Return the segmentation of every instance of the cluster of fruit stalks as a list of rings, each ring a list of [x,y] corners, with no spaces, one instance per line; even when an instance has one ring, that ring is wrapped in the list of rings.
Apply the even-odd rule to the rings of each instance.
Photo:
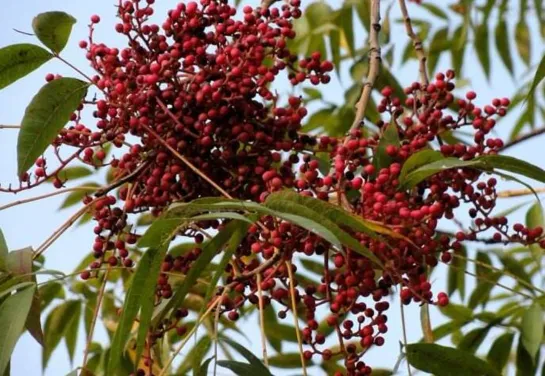
[[[437,141],[443,155],[466,160],[500,151],[503,140],[488,137],[499,116],[504,116],[510,100],[498,99],[482,108],[475,104],[476,93],[468,91],[455,117],[445,111],[453,103],[454,71],[439,74],[427,85],[415,83],[405,89],[406,103],[394,97],[391,89],[384,87],[378,109],[385,119],[375,124],[379,131],[371,136],[364,135],[363,124],[342,138],[302,134],[300,130],[307,112],[300,97],[289,97],[284,105],[269,87],[284,70],[293,86],[307,82],[316,85],[328,83],[333,66],[317,53],[301,60],[286,47],[295,36],[292,20],[301,16],[300,0],[292,0],[278,7],[243,8],[240,18],[226,0],[204,0],[182,4],[171,10],[161,26],[150,22],[153,0],[119,2],[117,32],[127,37],[128,45],[121,50],[93,41],[93,31],[100,18],[92,16],[88,41],[79,42],[96,74],[91,79],[102,99],[85,101],[73,115],[70,126],[62,130],[53,144],[60,163],[55,169],[41,157],[32,173],[21,177],[21,191],[52,179],[57,189],[65,185],[60,172],[74,160],[93,166],[114,168],[114,183],[84,200],[96,222],[93,250],[96,260],[81,278],[96,278],[102,265],[133,267],[129,250],[139,236],[130,225],[129,216],[147,211],[158,217],[172,202],[187,202],[200,197],[219,196],[261,202],[272,192],[288,189],[326,201],[334,201],[351,213],[387,226],[402,236],[380,241],[361,233],[350,233],[385,264],[381,271],[365,257],[348,249],[334,250],[319,236],[286,222],[269,217],[260,218],[260,226],[252,226],[225,272],[232,289],[217,308],[231,320],[239,318],[238,310],[245,304],[258,304],[257,285],[259,279],[265,307],[273,301],[282,308],[277,315],[283,319],[290,311],[291,287],[295,287],[295,300],[302,304],[306,325],[301,331],[305,358],[344,359],[347,375],[367,375],[372,372],[362,356],[371,347],[383,345],[388,326],[389,297],[395,286],[403,303],[448,305],[446,293],[433,294],[426,271],[440,262],[449,263],[467,240],[474,240],[483,232],[492,231],[495,242],[545,243],[541,228],[530,229],[518,224],[510,227],[506,218],[492,216],[497,196],[495,179],[469,168],[446,170],[426,179],[412,190],[400,190],[398,176],[405,160]],[[173,296],[168,274],[186,274],[198,256],[207,231],[222,229],[228,221],[201,221],[179,234],[196,242],[196,248],[180,257],[166,256],[157,286],[156,304]],[[323,278],[318,285],[301,286],[287,268],[296,257],[318,257],[323,260]],[[452,220],[461,203],[468,208],[476,227],[453,238],[436,232],[439,219]],[[374,157],[387,124],[396,124],[401,146],[389,145],[385,151],[392,163],[377,170]],[[183,336],[185,311],[180,309],[149,335],[151,342],[171,329]],[[324,345],[325,337],[318,329],[318,309],[327,311],[327,324],[337,332],[340,344],[335,351]],[[461,128],[474,130],[474,144],[442,144],[441,133]],[[329,174],[321,173],[315,153],[329,153],[332,162]],[[83,108],[92,108],[96,123],[89,127],[80,121]],[[119,157],[107,158],[103,146],[110,143],[118,148]],[[70,158],[60,158],[61,149],[73,149]],[[146,359],[149,369],[138,372],[150,375],[153,359]],[[238,280],[239,272],[252,277]],[[118,198],[111,193],[119,187]]]

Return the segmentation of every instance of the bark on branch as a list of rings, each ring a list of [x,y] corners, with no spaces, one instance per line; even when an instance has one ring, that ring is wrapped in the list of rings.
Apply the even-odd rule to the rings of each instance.
[[[376,80],[379,74],[381,62],[381,51],[379,43],[379,33],[381,29],[380,19],[380,0],[371,0],[371,24],[369,38],[369,44],[370,48],[369,53],[369,69],[368,74],[363,86],[362,93],[356,105],[356,116],[350,130],[357,129],[361,124],[364,119],[367,105],[368,105],[372,90]]]
[[[416,55],[419,61],[419,65],[420,83],[424,86],[428,85],[429,81],[426,64],[427,57],[423,48],[422,42],[413,29],[411,19],[408,12],[405,0],[399,0],[400,7],[405,26],[406,32],[410,39],[412,40]]]

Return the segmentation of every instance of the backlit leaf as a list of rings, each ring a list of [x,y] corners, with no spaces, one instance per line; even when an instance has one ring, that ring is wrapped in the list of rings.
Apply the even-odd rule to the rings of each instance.
[[[80,80],[72,78],[60,78],[52,81],[43,86],[35,96],[27,107],[22,121],[17,144],[18,166],[18,174],[21,175],[29,169],[34,163],[37,158],[41,156],[67,122],[68,122],[71,115],[77,108],[86,94],[89,84]]]
[[[2,89],[22,78],[38,68],[53,57],[51,53],[40,47],[32,44],[17,44],[0,48],[0,89]]]
[[[53,11],[51,12],[41,13],[35,17],[32,23],[33,30],[40,41],[54,52],[57,53],[61,52],[67,44],[73,26],[76,22],[76,19],[67,13],[58,11]]]

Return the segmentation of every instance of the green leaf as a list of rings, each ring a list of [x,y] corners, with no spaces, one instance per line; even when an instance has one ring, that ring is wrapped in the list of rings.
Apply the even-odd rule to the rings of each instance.
[[[489,298],[491,290],[495,287],[495,285],[502,275],[502,272],[495,272],[488,275],[485,280],[479,281],[476,288],[471,295],[469,300],[468,307],[473,309],[480,304],[486,304]]]
[[[386,127],[377,147],[374,163],[377,169],[377,173],[381,169],[387,167],[391,164],[393,159],[386,152],[387,147],[391,145],[395,146],[396,148],[400,148],[400,143],[398,130],[396,122],[392,120]]]
[[[43,346],[44,344],[44,336],[41,324],[40,315],[41,317],[41,305],[40,296],[37,290],[33,297],[32,303],[25,323],[25,327],[28,331],[39,344]],[[36,283],[36,279],[34,275],[32,278],[32,283]]]
[[[479,347],[483,342],[490,330],[492,326],[485,326],[487,327],[477,328],[472,330],[465,335],[462,339],[458,345],[458,349],[466,351],[473,354],[477,351]]]
[[[75,205],[81,203],[84,198],[92,193],[96,191],[100,188],[99,184],[92,182],[88,182],[90,183],[85,183],[79,186],[78,189],[71,192],[67,195],[61,204],[60,209],[64,209]]]
[[[235,220],[226,225],[224,229],[222,230],[203,247],[201,253],[190,269],[182,283],[178,286],[176,288],[172,297],[158,313],[154,315],[153,320],[154,324],[160,321],[169,310],[175,307],[179,307],[181,305],[189,291],[206,267],[222,249],[232,236],[235,230],[241,225]]]
[[[20,290],[6,298],[0,305],[0,374],[4,375],[10,361],[11,355],[20,336],[25,324],[27,316],[31,306],[33,297],[35,290],[35,285]]]
[[[65,335],[69,327],[68,323],[76,314],[79,315],[81,311],[81,301],[77,300],[69,300],[56,307],[51,311],[46,319],[44,327],[44,345],[42,359],[42,368],[45,369],[53,352]]]
[[[526,310],[522,318],[521,327],[521,342],[533,360],[534,359],[540,347],[543,336],[544,327],[543,312],[539,304],[534,303]]]
[[[21,129],[19,133],[17,146],[18,162],[18,174],[21,175],[29,169],[37,158],[41,155],[54,140],[59,132],[68,121],[72,113],[77,109],[87,92],[88,84],[80,80],[72,78],[60,78],[52,81],[43,86],[30,103],[26,109],[21,125]]]
[[[341,64],[341,34],[342,30],[339,24],[329,30],[329,47],[331,59],[338,77],[340,73],[339,69]],[[322,33],[327,35],[326,30]]]
[[[540,83],[542,82],[545,77],[545,55],[544,55],[537,69],[531,86],[527,97],[528,103],[534,96],[535,90]]]
[[[539,351],[537,359],[532,358],[524,346],[522,342],[522,338],[520,338],[518,343],[516,357],[516,376],[535,376],[536,374],[537,366],[539,362],[539,357],[540,353]]]
[[[32,276],[28,275],[32,272],[32,262],[33,252],[32,248],[28,247],[20,250],[15,250],[10,252],[7,257],[7,270],[13,274],[20,276],[25,276],[20,279],[28,281],[32,281]]]
[[[541,203],[539,201],[532,205],[526,214],[526,226],[531,229],[545,225],[545,220]],[[541,261],[543,256],[543,251],[541,247],[537,244],[531,244],[530,247],[532,254],[538,265],[541,265]]]
[[[226,368],[232,371],[235,375],[242,376],[251,376],[260,375],[259,370],[261,369],[256,369],[256,367],[252,365],[236,361],[228,361],[222,360],[216,363],[221,367]]]
[[[285,353],[278,355],[273,356],[268,359],[270,366],[278,368],[286,369],[301,368],[301,358],[298,352],[292,353]]]
[[[256,357],[253,353],[237,342],[228,339],[224,339],[224,342],[228,343],[229,345],[239,353],[260,373],[256,374],[267,376],[265,375],[272,375],[267,368],[260,359]]]
[[[485,19],[482,24],[477,27],[475,31],[475,48],[479,61],[487,79],[489,79],[490,75],[490,61],[489,40],[489,36],[488,25]]]
[[[76,305],[74,310],[71,310],[64,318],[65,325],[65,330],[64,337],[71,364],[73,362],[76,348],[80,324],[82,304]]]
[[[519,54],[523,62],[528,66],[531,61],[531,55],[530,32],[526,20],[520,19],[515,28],[515,36],[516,46]]]
[[[310,101],[311,100],[321,100],[323,97],[322,93],[320,90],[312,88],[303,88],[303,91],[307,96],[306,100]]]
[[[513,65],[510,48],[510,41],[508,33],[508,28],[504,18],[502,16],[499,20],[497,25],[495,29],[495,44],[499,55],[503,63],[508,71],[513,75]]]
[[[500,260],[504,266],[505,270],[506,271],[515,276],[527,284],[523,285],[522,283],[520,286],[527,289],[532,293],[535,293],[535,290],[531,287],[532,285],[531,277],[529,275],[526,271],[524,267],[518,260],[511,256],[506,254],[503,254],[503,250],[497,253]]]
[[[396,78],[391,72],[390,70],[385,67],[382,67],[380,74],[377,78],[374,87],[377,89],[381,90],[388,85],[393,91],[393,95],[398,98],[403,102],[406,100],[406,95],[403,88]],[[390,136],[395,137],[393,134]]]
[[[501,335],[495,340],[490,349],[488,353],[487,358],[488,362],[493,366],[501,373],[508,363],[515,334],[508,332]]]
[[[354,5],[359,18],[366,30],[369,31],[370,29],[370,12],[371,2],[369,1],[356,1]]]
[[[65,297],[63,285],[57,282],[50,282],[43,285],[39,288],[38,293],[40,301],[41,309],[43,312],[49,305],[55,298],[63,299]]]
[[[408,173],[402,181],[400,178],[400,187],[411,188],[427,178],[439,172],[454,168],[471,167],[478,166],[479,163],[475,160],[463,161],[457,158],[444,158],[427,164],[416,169],[410,173]]]
[[[435,72],[436,67],[442,52],[447,50],[452,46],[448,37],[449,31],[448,26],[437,31],[432,38],[430,44],[428,54],[428,68],[431,73]]]
[[[327,109],[322,109],[312,114],[308,119],[306,123],[303,128],[303,132],[308,132],[313,130],[327,128],[329,125],[337,123],[335,117],[333,114],[333,109],[329,108],[325,108]]]
[[[203,358],[210,349],[212,345],[211,336],[206,335],[202,337],[196,342],[189,352],[188,352],[180,366],[175,373],[181,375],[187,374],[189,370],[194,369],[193,375],[198,374],[198,369],[200,365]]]
[[[406,353],[408,361],[412,366],[420,370],[434,374],[438,376],[480,375],[485,376],[498,376],[502,375],[486,362],[465,351],[443,346],[435,344],[417,343],[406,346]]]
[[[40,41],[54,52],[58,54],[63,50],[67,43],[73,26],[76,22],[76,19],[72,16],[64,12],[56,11],[38,14],[33,20],[32,26],[36,35]]]
[[[161,244],[165,241],[170,239],[172,231],[185,222],[191,221],[190,217],[197,212],[223,210],[246,211],[255,212],[264,215],[270,215],[290,222],[322,236],[326,240],[335,245],[340,245],[339,240],[329,229],[311,219],[297,214],[279,212],[253,202],[249,202],[236,200],[227,200],[223,199],[210,201],[209,199],[196,200],[189,204],[176,206],[175,210],[170,210],[165,217],[154,222],[139,241],[139,245],[143,248],[152,244]]]
[[[197,376],[206,376],[208,375],[208,371],[209,365],[214,358],[215,357],[210,357],[202,364],[197,374],[194,375]]]
[[[405,188],[409,187],[413,187],[427,178],[437,173],[448,169],[469,167],[489,172],[494,169],[509,171],[545,183],[545,171],[540,168],[525,161],[512,157],[500,155],[486,155],[467,161],[463,161],[456,158],[446,158],[429,163],[413,171],[405,176],[403,180],[400,179],[400,186]]]
[[[440,152],[430,149],[425,149],[414,154],[409,157],[405,162],[400,173],[399,178],[400,182],[405,181],[408,174],[421,167],[431,163],[445,158]]]
[[[0,49],[0,89],[6,87],[27,75],[38,68],[53,57],[53,55],[41,47],[31,44],[15,44]]]
[[[371,251],[364,247],[350,235],[339,228],[335,223],[340,223],[358,231],[366,233],[372,236],[376,236],[375,231],[363,220],[358,217],[349,214],[335,206],[320,200],[303,196],[291,191],[286,190],[268,195],[265,205],[276,210],[287,210],[294,211],[303,215],[308,215],[315,220],[318,221],[325,227],[332,231],[339,240],[348,247],[365,256],[379,265],[383,264]]]
[[[71,167],[68,167],[61,170],[58,175],[59,178],[64,181],[70,181],[74,180],[93,175],[94,171],[87,167],[83,166],[75,166]]]
[[[436,6],[431,3],[424,3],[420,4],[421,7],[427,10],[434,15],[444,20],[449,20],[449,16],[442,9],[437,6]]]
[[[482,265],[484,264],[490,266],[492,266],[492,261],[490,257],[487,253],[480,251],[478,251],[476,256],[476,260],[479,262],[475,264],[476,270],[477,279],[480,280],[484,278],[489,278],[487,277],[493,273],[493,271],[489,268]]]
[[[475,159],[484,163],[483,169],[491,168],[503,170],[514,173],[545,183],[545,171],[539,167],[522,160],[513,157],[501,155],[487,155]]]
[[[202,340],[204,343],[200,344],[200,346],[194,346],[192,350],[193,353],[192,358],[192,362],[193,374],[196,375],[199,373],[200,365],[203,359],[212,347],[212,339],[208,336],[204,336]],[[166,353],[169,354],[171,353]]]
[[[465,52],[467,37],[467,31],[468,27],[467,23],[462,23],[454,32],[452,37],[451,57],[454,70],[461,73],[464,61]]]
[[[333,10],[328,4],[321,2],[315,2],[308,5],[306,9],[305,13],[309,21],[309,23],[312,29],[316,29],[318,27],[328,24],[331,20],[333,14]]]
[[[437,341],[451,334],[457,330],[459,330],[464,326],[472,320],[461,320],[457,319],[438,326],[433,329],[433,337],[435,341]],[[426,342],[424,337],[420,342]]]
[[[468,321],[472,319],[474,315],[472,310],[464,305],[460,305],[453,303],[449,303],[448,305],[440,308],[441,313],[450,318],[454,320],[461,321]]]
[[[354,56],[355,52],[354,34],[353,19],[353,10],[351,6],[343,6],[340,10],[339,14],[336,20],[336,22],[340,29],[342,29],[347,45],[350,56]]]
[[[0,271],[6,271],[7,265],[7,259],[9,251],[9,249],[4,235],[1,229],[0,230]]]
[[[459,293],[462,300],[464,300],[465,296],[465,282],[466,276],[465,272],[467,268],[467,252],[464,247],[460,252],[460,257],[456,257],[451,261],[452,268],[448,268],[447,287],[447,292],[451,296],[457,289]]]
[[[240,244],[246,235],[249,225],[243,222],[239,221],[230,239],[220,262],[217,267],[208,287],[204,300],[209,302],[211,298],[221,277],[225,273],[225,269]],[[203,305],[203,311],[205,308]]]
[[[139,261],[130,286],[127,292],[118,326],[114,334],[110,351],[108,365],[108,374],[115,375],[122,358],[125,346],[126,345],[132,329],[134,321],[141,307],[153,306],[153,296],[155,292],[156,283],[160,270],[160,266],[166,252],[166,247],[148,249]],[[148,322],[140,322],[139,329],[139,337],[141,327],[149,327],[149,319]]]

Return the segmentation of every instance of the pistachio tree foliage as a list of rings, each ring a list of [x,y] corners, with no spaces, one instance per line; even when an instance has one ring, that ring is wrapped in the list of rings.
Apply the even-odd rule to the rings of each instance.
[[[545,375],[543,361],[545,290],[542,278],[545,238],[541,196],[545,179],[543,156],[523,161],[510,153],[514,145],[536,142],[543,133],[545,62],[533,48],[545,39],[545,11],[540,0],[432,1],[340,0],[336,1],[270,0],[250,5],[225,0],[175,1],[166,15],[154,11],[154,0],[112,1],[119,23],[105,26],[97,14],[82,23],[63,11],[42,12],[31,21],[35,41],[0,47],[0,90],[45,65],[66,64],[73,68],[73,78],[48,73],[42,88],[30,99],[20,125],[0,125],[0,132],[18,132],[13,181],[0,185],[2,195],[22,194],[24,198],[0,207],[0,211],[17,210],[17,206],[63,194],[66,221],[42,243],[11,251],[6,240],[19,234],[0,234],[0,374],[9,375],[11,354],[22,333],[28,332],[43,347],[42,364],[45,369],[53,351],[64,341],[71,359],[80,351],[84,360],[69,375],[200,375],[226,373],[241,375],[382,375],[426,373],[437,375]],[[71,272],[44,268],[47,252],[72,226],[84,226],[96,236],[92,245],[72,240],[83,261]],[[486,79],[498,68],[517,80],[518,92],[482,103],[477,88],[466,87],[468,65],[479,65]],[[78,43],[89,65],[77,67],[62,56],[73,28],[89,27],[88,38]],[[94,37],[97,27],[122,35],[124,45],[111,45]],[[325,93],[344,74],[345,97],[332,104]],[[414,68],[415,82],[400,82],[396,71]],[[407,343],[407,327],[423,331],[421,342]],[[385,341],[400,342],[399,353],[380,353]],[[511,197],[526,197],[522,204],[500,210]],[[391,369],[375,367],[377,357],[391,359]],[[436,326],[429,317],[437,310],[445,317],[444,323]],[[419,318],[404,314],[407,305],[420,309]],[[49,194],[31,195],[36,186],[49,186]],[[104,339],[94,335],[100,325],[108,332]],[[510,129],[507,137],[499,138],[495,128]],[[400,320],[387,319],[391,311],[401,311]],[[505,190],[505,182],[516,183],[521,188]],[[79,327],[85,327],[86,339],[78,340]],[[512,219],[526,211],[524,224]],[[401,339],[388,334],[400,327]],[[262,351],[248,351],[245,342]]]

